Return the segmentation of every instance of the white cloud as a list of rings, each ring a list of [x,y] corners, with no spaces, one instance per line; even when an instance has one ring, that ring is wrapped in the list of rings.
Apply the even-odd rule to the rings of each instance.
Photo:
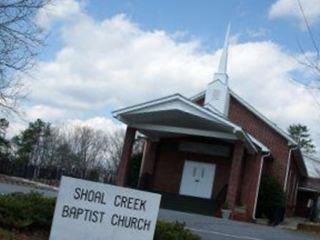
[[[27,109],[26,116],[25,116],[28,121],[34,121],[39,118],[44,120],[57,121],[60,119],[64,118],[66,113],[65,112],[63,109],[57,108],[52,107],[44,105],[36,105]]]
[[[263,28],[253,29],[247,28],[246,31],[247,35],[252,38],[262,38],[266,37],[269,33],[267,29]]]
[[[49,28],[52,23],[57,21],[70,20],[75,19],[76,15],[80,17],[81,13],[81,7],[79,2],[72,0],[54,0],[56,1],[51,1],[47,6],[39,11],[36,17],[36,21],[41,27],[45,28]]]
[[[26,128],[27,124],[19,121],[11,121],[9,127],[6,137],[9,138],[9,139],[18,134],[23,130]]]
[[[30,101],[35,105],[29,109],[29,115],[34,117],[48,116],[47,120],[92,126],[98,129],[113,129],[118,126],[109,117],[91,117],[95,116],[106,116],[112,110],[177,92],[190,96],[205,88],[211,80],[219,59],[220,51],[210,53],[201,51],[199,41],[193,39],[182,42],[176,41],[175,37],[162,30],[155,30],[151,31],[143,30],[124,15],[119,15],[97,22],[84,13],[81,8],[77,8],[75,14],[79,17],[77,22],[64,17],[66,23],[62,25],[62,39],[63,47],[52,60],[40,62],[33,74],[33,78],[27,80],[33,90],[30,96]],[[306,124],[312,129],[314,136],[320,131],[318,114],[319,110],[311,97],[303,88],[291,82],[292,72],[301,70],[299,66],[289,53],[284,52],[277,44],[267,41],[235,43],[230,47],[230,56],[229,73],[231,87],[255,107],[285,129],[290,123],[299,122]]]
[[[110,119],[105,117],[102,117],[98,116],[100,117],[95,117],[84,120],[76,119],[71,119],[67,121],[64,125],[68,126],[66,127],[79,126],[84,126],[88,127],[105,132],[114,132],[119,129],[123,128],[124,126],[123,124],[119,124],[115,123]]]
[[[229,71],[231,87],[241,96],[245,98],[249,103],[284,129],[290,124],[295,123],[300,123],[305,124],[310,127],[313,133],[313,137],[320,148],[319,134],[320,130],[319,126],[320,114],[320,110],[315,101],[309,93],[303,86],[298,84],[291,80],[294,71],[298,71],[300,67],[296,60],[288,54],[283,51],[279,46],[271,42],[248,42],[250,43],[238,44],[231,47],[230,56],[230,64]],[[317,98],[320,97],[318,92]]]
[[[269,11],[269,17],[272,18],[289,17],[294,18],[300,20],[303,24],[303,20],[302,16],[297,0],[277,0],[271,7]],[[316,22],[320,20],[320,0],[300,0],[302,6],[305,14],[310,24],[316,23]]]

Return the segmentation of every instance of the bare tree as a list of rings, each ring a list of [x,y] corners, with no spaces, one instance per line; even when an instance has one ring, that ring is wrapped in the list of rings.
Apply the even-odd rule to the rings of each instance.
[[[108,140],[104,133],[93,129],[88,127],[76,126],[71,132],[68,137],[68,142],[70,145],[71,150],[76,156],[78,160],[78,165],[83,171],[83,177],[85,177],[87,173],[87,170],[95,168],[99,165],[103,160],[108,143]]]
[[[33,66],[35,56],[39,53],[39,46],[43,45],[44,36],[39,26],[35,22],[35,17],[38,11],[46,5],[51,0],[1,0],[0,3],[0,112],[5,113],[12,112],[16,112],[17,101],[22,95],[21,93],[22,85],[18,79],[16,74],[24,72]]]
[[[106,155],[108,169],[111,174],[115,175],[117,171],[120,162],[125,134],[125,130],[121,128],[118,129],[112,132],[108,133],[108,143]]]
[[[317,79],[316,80],[320,82],[320,46],[318,41],[317,43],[317,39],[311,27],[308,19],[306,15],[302,4],[300,0],[297,0],[297,2],[303,21],[307,31],[308,37],[310,41],[312,49],[313,54],[308,53],[308,51],[306,51],[304,46],[298,41],[298,46],[302,56],[303,57],[298,59],[299,63],[306,67],[310,69],[313,74],[316,75]],[[320,87],[318,86],[312,86],[308,85],[306,86],[310,89],[320,89]]]

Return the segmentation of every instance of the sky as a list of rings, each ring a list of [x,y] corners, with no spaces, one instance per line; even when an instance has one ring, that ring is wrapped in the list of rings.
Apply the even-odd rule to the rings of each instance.
[[[205,89],[217,68],[226,29],[229,22],[231,23],[231,34],[228,70],[230,87],[258,110],[284,129],[293,123],[306,124],[311,130],[313,138],[320,150],[320,107],[317,103],[320,99],[319,92],[309,91],[297,82],[314,84],[316,77],[296,60],[302,58],[299,49],[299,42],[312,57],[314,53],[296,0],[215,0],[188,1],[178,0],[146,1],[140,0],[55,0],[52,4],[38,13],[35,20],[47,33],[47,43],[38,57],[36,66],[23,80],[29,92],[27,99],[21,103],[24,118],[11,120],[10,135],[15,134],[25,127],[28,122],[40,118],[58,125],[65,124],[76,124],[85,125],[104,130],[111,130],[119,127],[120,123],[113,119],[111,112],[119,108],[180,92],[188,98]],[[300,0],[315,36],[320,36],[320,0]]]

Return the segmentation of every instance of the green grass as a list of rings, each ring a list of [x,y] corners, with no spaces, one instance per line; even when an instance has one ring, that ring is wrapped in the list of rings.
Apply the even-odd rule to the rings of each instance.
[[[14,240],[14,234],[11,232],[7,230],[0,228],[0,239],[3,240],[1,239],[6,240]]]

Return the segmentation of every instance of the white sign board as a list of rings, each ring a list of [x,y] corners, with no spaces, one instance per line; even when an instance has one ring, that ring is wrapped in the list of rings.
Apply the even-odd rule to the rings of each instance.
[[[76,179],[68,177],[62,177],[51,230],[50,240],[127,240],[131,239],[138,240],[152,240],[154,234],[159,208],[161,195],[157,194],[140,191],[111,185]]]

